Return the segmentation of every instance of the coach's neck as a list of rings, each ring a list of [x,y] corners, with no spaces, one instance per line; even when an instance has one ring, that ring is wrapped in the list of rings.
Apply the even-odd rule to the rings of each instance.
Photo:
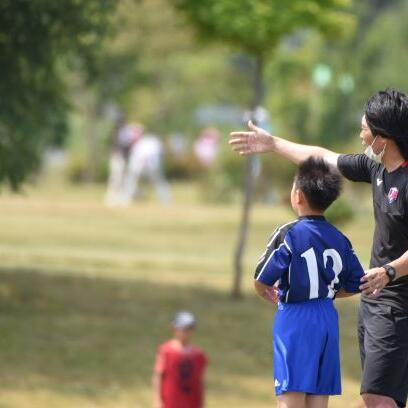
[[[383,158],[382,159],[382,163],[389,173],[395,170],[400,167],[402,163],[404,163],[405,159],[401,153],[399,148],[394,140],[388,139]]]

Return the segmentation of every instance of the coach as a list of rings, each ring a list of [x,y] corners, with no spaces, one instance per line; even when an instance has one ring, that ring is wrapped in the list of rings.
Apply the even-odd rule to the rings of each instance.
[[[370,264],[370,268],[362,279],[361,288],[363,292],[359,310],[358,334],[362,368],[361,396],[368,408],[386,408],[405,407],[408,393],[408,96],[396,90],[390,89],[375,93],[367,102],[361,122],[360,138],[365,148],[364,154],[338,154],[320,147],[297,144],[271,135],[264,130],[249,123],[249,131],[232,132],[230,142],[233,149],[243,155],[268,152],[276,152],[297,164],[311,156],[322,157],[329,163],[337,167],[344,177],[352,181],[371,183],[372,189],[375,225]]]

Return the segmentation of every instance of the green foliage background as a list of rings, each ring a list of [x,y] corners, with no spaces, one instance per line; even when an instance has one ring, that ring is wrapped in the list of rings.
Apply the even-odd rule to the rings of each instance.
[[[0,5],[0,183],[7,183],[16,188],[40,166],[43,149],[50,144],[65,144],[79,157],[83,166],[93,168],[88,174],[95,175],[108,156],[112,122],[106,115],[106,107],[112,105],[128,113],[129,119],[143,122],[148,129],[164,137],[173,132],[182,132],[191,142],[203,124],[196,121],[195,112],[201,106],[227,106],[245,109],[251,98],[254,63],[249,55],[276,48],[267,60],[265,72],[266,97],[265,105],[271,115],[274,132],[294,140],[320,144],[342,151],[359,149],[356,134],[358,130],[360,113],[365,101],[375,90],[390,86],[408,90],[408,79],[405,73],[407,54],[403,52],[408,38],[408,30],[405,22],[408,16],[408,4],[401,0],[388,1],[277,1],[270,2],[239,0],[196,1],[188,0],[63,0],[56,2],[17,0],[3,0]],[[325,86],[319,86],[313,79],[317,65],[323,65],[330,70],[331,78]],[[264,168],[273,182],[278,169],[291,174],[287,163],[264,162]],[[225,135],[231,128],[240,127],[242,123],[219,124]],[[304,28],[291,32],[292,27],[308,27],[312,21],[324,34]],[[288,33],[280,43],[267,43],[271,36]],[[247,18],[231,19],[234,13],[248,8]],[[231,48],[211,40],[220,36],[235,46]],[[198,39],[191,24],[201,27]],[[217,19],[209,20],[208,15],[218,15]]]
[[[56,2],[36,0],[5,0],[0,3],[0,65],[1,69],[0,92],[0,182],[7,182],[15,189],[38,165],[40,152],[46,143],[52,140],[60,141],[67,125],[65,120],[68,103],[65,91],[64,74],[69,64],[83,69],[91,75],[93,58],[101,39],[109,29],[109,15],[114,9],[115,2],[111,0],[60,0]]]

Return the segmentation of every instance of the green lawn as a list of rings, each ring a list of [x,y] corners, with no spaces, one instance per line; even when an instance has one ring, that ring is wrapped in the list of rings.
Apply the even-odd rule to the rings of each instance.
[[[102,188],[72,187],[49,181],[18,197],[3,192],[0,198],[0,331],[0,407],[20,408],[77,407],[151,407],[150,377],[156,347],[169,336],[169,319],[179,308],[189,308],[199,316],[199,327],[196,339],[208,352],[211,362],[208,374],[208,407],[258,408],[274,406],[274,390],[271,375],[271,346],[270,329],[274,310],[254,296],[251,289],[253,266],[263,249],[269,234],[279,224],[294,217],[290,211],[281,207],[256,206],[253,213],[244,279],[245,297],[237,302],[229,297],[232,274],[231,260],[240,212],[237,205],[210,206],[200,203],[194,186],[175,186],[173,206],[163,207],[150,198],[127,209],[107,209],[102,206]],[[347,407],[358,398],[360,370],[355,332],[357,299],[337,301],[341,322],[344,396],[332,400],[331,407]],[[370,213],[362,216],[343,230],[350,235],[359,256],[367,263],[371,238]]]

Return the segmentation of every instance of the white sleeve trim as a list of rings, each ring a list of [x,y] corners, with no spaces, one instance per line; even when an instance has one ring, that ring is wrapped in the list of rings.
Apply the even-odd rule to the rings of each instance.
[[[259,280],[263,272],[271,259],[277,250],[278,251],[282,246],[286,245],[283,243],[279,245],[279,247],[272,251],[262,268],[257,277],[256,280]]]

